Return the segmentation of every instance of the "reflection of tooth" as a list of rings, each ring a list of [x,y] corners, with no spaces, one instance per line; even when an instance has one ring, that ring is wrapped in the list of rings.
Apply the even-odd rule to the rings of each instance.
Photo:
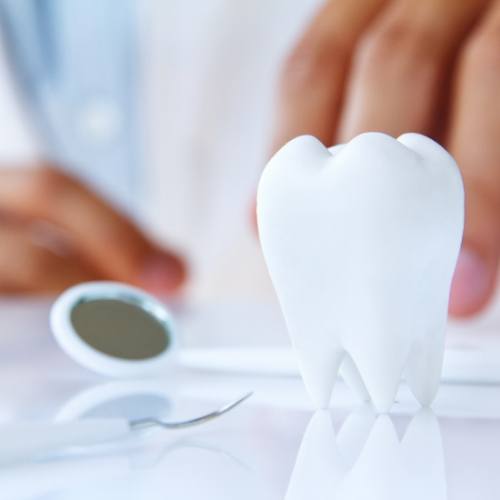
[[[405,451],[404,456],[406,467],[416,482],[412,499],[443,500],[447,498],[447,491],[441,434],[437,419],[430,410],[423,410],[413,418],[407,429],[402,442]]]
[[[364,405],[348,416],[343,423],[337,437],[337,444],[345,464],[350,469],[356,462],[365,444],[377,417],[370,406]]]
[[[405,490],[409,487],[406,475],[410,472],[405,470],[405,462],[401,460],[400,445],[399,440],[389,416],[381,415],[376,421],[362,451],[353,467],[345,477],[344,481],[339,490],[339,497],[343,500],[362,500],[366,499],[381,500],[406,499]]]
[[[310,498],[318,500],[331,498],[331,493],[336,490],[341,479],[346,472],[335,445],[335,433],[329,410],[319,410],[313,416],[304,434],[295,465],[288,487],[285,500],[305,500]]]
[[[329,151],[317,139],[307,136],[294,139],[273,157],[264,171],[259,185],[257,209],[260,237],[265,258],[280,301],[306,386],[317,407],[327,407],[340,364],[347,359],[346,378],[361,396],[369,394],[378,411],[388,411],[394,399],[403,371],[416,398],[425,406],[433,400],[439,383],[444,345],[443,339],[450,285],[463,231],[463,186],[456,164],[442,148],[431,140],[418,134],[405,134],[397,140],[380,133],[367,133]]]
[[[388,416],[382,415],[377,418],[363,449],[358,458],[355,465],[347,474],[338,491],[338,497],[343,500],[394,500],[398,499],[413,500],[445,500],[447,495],[443,450],[438,422],[431,411],[422,411],[412,419],[400,443],[393,424]]]
[[[365,410],[350,415],[343,424],[336,439],[329,413],[323,410],[315,413],[304,434],[286,494],[286,500],[332,499],[347,500],[445,500],[447,493],[443,450],[438,422],[432,412],[425,410],[416,415],[411,421],[401,442],[390,418],[385,415],[376,417],[373,413]]]

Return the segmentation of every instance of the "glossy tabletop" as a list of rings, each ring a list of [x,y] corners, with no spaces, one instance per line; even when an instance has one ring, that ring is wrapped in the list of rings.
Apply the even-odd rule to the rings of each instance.
[[[1,464],[0,473],[0,499],[194,499],[308,499],[452,499],[496,499],[500,497],[500,386],[496,384],[443,384],[432,410],[421,410],[403,384],[391,415],[375,416],[368,406],[360,406],[341,382],[335,388],[331,412],[312,412],[300,378],[295,376],[226,372],[179,367],[173,367],[158,378],[143,380],[110,380],[91,374],[66,357],[52,340],[47,324],[48,301],[18,301],[0,303],[0,436],[19,420],[45,422],[49,426],[56,422],[92,417],[127,417],[161,416],[167,419],[187,418],[214,409],[251,389],[255,394],[241,406],[213,423],[180,431],[149,431],[118,442],[85,448],[68,449],[40,460]],[[215,342],[238,345],[238,331],[266,324],[269,332],[247,335],[242,343],[253,346],[276,345],[287,341],[272,315],[239,305],[227,305],[229,323],[219,322],[207,307],[202,314],[196,308],[177,311],[188,346],[213,346]]]

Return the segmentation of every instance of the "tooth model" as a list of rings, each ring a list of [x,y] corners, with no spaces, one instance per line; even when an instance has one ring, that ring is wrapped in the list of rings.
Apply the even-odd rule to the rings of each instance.
[[[416,134],[405,134],[396,139],[381,133],[364,133],[346,144],[327,149],[312,136],[301,136],[286,144],[268,163],[260,180],[257,199],[258,226],[263,253],[280,302],[306,387],[317,408],[327,408],[339,369],[343,365],[346,380],[361,396],[370,398],[378,412],[387,412],[392,406],[402,374],[421,405],[428,405],[433,401],[439,385],[444,349],[444,338],[450,287],[463,232],[464,202],[463,183],[456,163],[444,149],[427,137]]]

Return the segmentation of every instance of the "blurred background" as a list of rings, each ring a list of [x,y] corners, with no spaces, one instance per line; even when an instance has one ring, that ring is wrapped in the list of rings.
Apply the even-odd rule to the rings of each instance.
[[[499,175],[498,27],[500,22],[500,0],[435,1],[403,0],[277,0],[272,2],[149,0],[0,0],[0,294],[54,294],[78,282],[104,279],[127,282],[164,297],[188,297],[192,302],[276,300],[259,249],[255,226],[255,195],[258,177],[272,151],[294,137],[308,132],[326,144],[342,143],[365,131],[381,131],[396,137],[409,130],[432,136],[454,156],[461,170],[466,192],[465,231],[450,298],[450,313],[455,317],[469,317],[485,310],[495,292],[500,254]]]
[[[320,3],[316,0],[288,0],[240,2],[229,0],[205,0],[201,2],[178,0],[113,1],[107,0],[37,2],[2,2],[3,36],[0,57],[0,166],[21,167],[47,157],[91,186],[135,220],[158,241],[186,256],[190,277],[186,293],[194,300],[273,297],[259,249],[252,214],[257,179],[270,151],[270,137],[276,80],[284,58]]]

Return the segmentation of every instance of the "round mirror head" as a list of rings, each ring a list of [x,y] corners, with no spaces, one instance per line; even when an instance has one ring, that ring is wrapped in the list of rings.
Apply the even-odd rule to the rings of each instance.
[[[150,358],[158,355],[167,349],[170,341],[170,333],[166,324],[142,306],[124,298],[120,299],[105,299],[84,300],[74,305],[71,311],[71,322],[75,331],[83,341],[103,353],[123,359],[137,360]]]
[[[115,376],[142,375],[160,370],[174,348],[175,338],[171,316],[162,304],[153,297],[134,287],[118,283],[108,282],[93,282],[75,286],[63,293],[56,301],[51,312],[51,324],[53,332],[59,344],[70,356],[84,366],[100,373]]]

